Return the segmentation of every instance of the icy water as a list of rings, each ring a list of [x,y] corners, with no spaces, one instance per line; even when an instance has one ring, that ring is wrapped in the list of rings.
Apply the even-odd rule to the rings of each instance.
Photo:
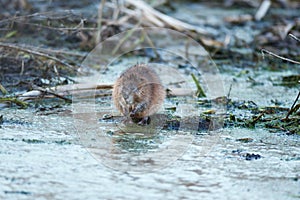
[[[111,103],[110,97],[99,98],[83,98],[79,95],[72,98],[75,103],[51,109],[47,103],[40,108],[18,109],[2,109],[3,121],[0,130],[0,199],[239,199],[300,199],[300,135],[289,135],[279,132],[273,133],[263,129],[224,128],[208,132],[197,132],[198,121],[184,124],[183,120],[179,131],[165,131],[163,124],[163,109],[154,117],[149,125],[141,128],[133,125],[125,126],[119,120],[101,119],[110,115],[119,115]],[[235,77],[235,83],[232,75],[222,74],[221,79],[213,79],[217,76],[206,73],[205,89],[214,90],[215,83],[219,82],[226,93],[233,82],[230,97],[239,100],[252,100],[260,106],[270,105],[271,100],[275,99],[287,107],[293,102],[297,89],[278,86],[274,87],[268,77],[276,77],[275,73],[256,72],[255,77],[261,84],[253,86],[242,77]],[[191,77],[178,68],[170,72],[158,64],[157,69],[162,77],[163,84],[169,86],[174,84],[183,89],[195,91]],[[126,67],[138,61],[123,61],[108,67],[106,73],[88,77],[78,78],[78,82],[111,83]],[[178,98],[177,100],[166,100],[163,107],[168,108],[176,106],[176,114],[182,117],[197,116],[203,111],[200,105],[195,109],[193,102],[188,100],[182,101]]]
[[[264,129],[225,128],[220,130],[200,133],[193,131],[180,130],[176,131],[164,131],[157,119],[158,126],[151,126],[140,130],[135,127],[125,127],[118,123],[100,120],[105,112],[112,112],[112,107],[105,107],[102,102],[96,102],[97,107],[102,109],[99,114],[95,112],[94,101],[83,104],[77,103],[52,110],[36,111],[39,109],[2,109],[0,114],[5,118],[0,129],[0,199],[131,199],[250,199],[254,200],[267,199],[300,199],[300,135],[288,135],[279,132],[272,133]],[[282,106],[289,107],[292,103],[297,93],[297,88],[274,87],[271,80],[294,72],[267,73],[250,71],[248,75],[242,73],[244,69],[235,70],[233,74],[222,75],[225,96],[232,84],[231,98],[235,100],[252,100],[260,106],[271,105],[271,101],[279,101]],[[192,20],[191,11],[194,7],[187,8],[183,7],[183,12],[176,12],[174,16],[187,21]],[[106,79],[101,81],[111,83],[120,74],[123,69],[116,71],[111,71],[105,75]],[[218,18],[228,14],[214,9],[216,15],[208,18],[211,24],[219,24]],[[167,82],[172,78],[177,80],[186,70],[182,69],[174,78],[174,73],[160,73]],[[251,82],[247,81],[247,76],[254,77],[259,84],[254,86]],[[235,33],[244,37],[248,35],[246,31]],[[195,19],[195,24],[200,23],[201,16]],[[196,113],[184,112],[181,115],[193,115]],[[121,134],[122,130],[130,134]],[[168,106],[172,107],[171,103],[167,101]],[[96,54],[98,60],[100,54]]]
[[[272,133],[265,129],[223,128],[215,131],[205,132],[197,132],[198,121],[184,124],[182,120],[180,130],[170,131],[163,129],[163,108],[152,120],[149,126],[139,127],[132,125],[125,126],[118,120],[103,119],[111,114],[119,115],[111,103],[110,97],[99,98],[88,98],[82,99],[79,94],[71,105],[64,105],[53,110],[45,103],[45,109],[32,108],[24,110],[20,109],[1,109],[4,121],[0,129],[0,199],[239,199],[281,199],[300,199],[300,135],[287,135],[280,132]],[[254,100],[259,106],[270,104],[270,100],[275,98],[287,106],[293,101],[296,88],[273,87],[265,76],[275,77],[275,74],[263,74],[256,79],[264,84],[252,87],[250,83],[242,82],[243,78],[236,77],[237,81],[232,88],[231,98],[238,99]],[[183,117],[196,116],[203,110],[198,106],[196,110],[192,101],[181,101],[178,97],[177,101],[166,100],[163,107],[167,108],[176,105],[177,111],[176,115]],[[96,82],[100,80],[105,83],[113,81],[120,72],[120,68],[113,67],[108,69],[109,74],[78,78],[82,82]],[[191,83],[189,76],[181,76],[175,69],[174,73],[162,73],[164,84],[170,85],[175,74],[185,82]],[[229,89],[232,77],[228,75],[222,75],[225,90]],[[284,91],[288,96],[278,95]],[[128,64],[118,63],[125,68]],[[273,93],[268,92],[272,89]]]
[[[137,164],[127,170],[119,166],[128,164],[123,158],[128,158],[133,147],[122,147],[122,153],[106,148],[116,146],[116,142],[109,146],[101,145],[97,147],[88,148],[86,141],[82,140],[83,132],[87,134],[97,130],[91,125],[81,125],[91,128],[78,131],[78,117],[73,117],[70,113],[71,107],[66,107],[58,114],[44,115],[38,112],[33,114],[32,110],[19,110],[5,109],[0,113],[5,116],[5,120],[0,131],[0,199],[217,199],[299,199],[300,195],[300,136],[273,133],[260,129],[251,130],[238,128],[226,129],[195,135],[176,134],[163,137],[150,152],[162,152],[165,144],[174,139],[180,139],[185,147],[179,146],[180,150],[177,155],[173,155],[175,159],[157,166],[155,162],[141,163],[142,171]],[[92,150],[103,148],[110,155],[104,155],[103,159]],[[115,138],[105,133],[102,138],[109,144]],[[139,152],[138,156],[144,158],[149,152]],[[251,138],[246,143],[244,138]],[[188,139],[185,143],[181,137]],[[152,140],[152,146],[157,140]],[[153,165],[153,170],[149,169]]]

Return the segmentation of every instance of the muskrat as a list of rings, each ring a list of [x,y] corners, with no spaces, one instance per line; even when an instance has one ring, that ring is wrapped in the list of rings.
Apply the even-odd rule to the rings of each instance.
[[[125,117],[130,118],[134,122],[143,125],[150,123],[150,119],[149,116],[152,115],[158,111],[164,100],[166,94],[164,88],[161,83],[159,77],[155,71],[145,64],[137,64],[124,71],[116,81],[114,85],[112,95],[114,103],[117,108]]]

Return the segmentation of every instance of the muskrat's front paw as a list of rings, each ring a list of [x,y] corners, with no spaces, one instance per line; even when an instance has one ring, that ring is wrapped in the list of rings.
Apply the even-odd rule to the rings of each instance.
[[[151,120],[150,121],[150,117],[145,117],[141,119],[138,123],[138,125],[144,125],[142,126],[150,124]]]

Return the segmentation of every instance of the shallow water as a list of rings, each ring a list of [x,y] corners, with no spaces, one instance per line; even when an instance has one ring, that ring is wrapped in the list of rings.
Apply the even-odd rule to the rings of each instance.
[[[133,126],[124,127],[118,120],[101,120],[104,114],[118,115],[109,97],[101,99],[80,99],[80,95],[73,98],[73,105],[65,105],[54,110],[38,111],[40,109],[3,109],[0,114],[4,116],[4,121],[0,129],[0,199],[202,199],[300,199],[300,135],[287,135],[283,133],[272,133],[263,129],[228,128],[202,133],[197,132],[198,123],[185,125],[189,128],[194,127],[194,130],[165,131],[158,116],[154,117],[150,125],[142,128]],[[253,87],[241,77],[233,86],[231,95],[233,99],[247,99],[256,101],[260,105],[268,105],[271,98],[278,98],[286,105],[293,101],[293,93],[295,89],[286,89],[276,86],[275,90],[285,90],[289,93],[288,97],[276,96],[268,91],[272,87],[264,77],[263,71],[257,80],[263,80],[264,84]],[[175,114],[182,117],[197,116],[202,109],[198,106],[195,110],[192,99],[178,100],[165,100],[164,108],[176,105],[177,109]],[[88,81],[95,82],[111,82],[117,74],[116,69],[120,71],[118,67],[114,67],[105,75],[81,78],[82,82]],[[225,90],[229,89],[231,76],[227,75],[222,75]],[[170,74],[163,79],[167,85],[172,79]],[[182,78],[189,84],[190,77],[186,76]]]
[[[193,135],[182,150],[182,154],[174,156],[176,159],[166,164],[161,162],[159,167],[150,161],[147,166],[153,165],[153,171],[148,170],[137,171],[135,166],[127,171],[117,165],[110,165],[109,161],[118,161],[120,165],[127,164],[122,158],[126,158],[131,152],[125,150],[121,155],[116,151],[110,151],[110,157],[106,156],[106,160],[92,153],[91,149],[85,148],[86,144],[84,140],[81,140],[82,134],[78,134],[77,118],[73,118],[68,112],[71,107],[67,108],[59,115],[54,114],[45,116],[36,114],[32,116],[32,110],[3,110],[2,114],[8,119],[12,118],[16,121],[5,121],[0,130],[0,199],[116,199],[120,198],[127,199],[163,199],[210,199],[214,198],[235,199],[298,199],[300,195],[300,149],[299,136],[279,134],[260,129],[251,130],[238,128],[221,130],[199,135]],[[248,153],[262,156],[258,159],[246,160],[245,156]],[[175,137],[183,137],[179,134],[164,138],[162,142],[166,144]],[[157,142],[157,147],[151,150],[158,152],[165,147]],[[249,138],[254,139],[246,143],[236,139]],[[105,135],[106,141],[112,141],[113,136]],[[142,157],[148,153],[143,152],[136,155]]]
[[[263,129],[228,128],[206,133],[198,133],[182,130],[173,132],[162,130],[161,126],[145,129],[141,135],[134,127],[130,129],[132,134],[119,134],[120,130],[125,129],[122,125],[100,120],[104,112],[116,112],[110,106],[102,106],[104,102],[97,102],[97,107],[91,102],[78,102],[70,106],[64,106],[53,114],[45,112],[38,112],[34,109],[21,110],[17,109],[2,109],[0,114],[4,116],[4,121],[0,129],[0,199],[141,199],[251,199],[255,200],[266,199],[300,199],[300,136],[280,133],[272,133]],[[292,103],[297,93],[297,88],[290,88],[273,85],[271,79],[285,75],[291,72],[264,72],[256,71],[245,74],[241,73],[244,69],[237,69],[230,66],[230,73],[221,75],[224,86],[223,95],[228,93],[231,83],[232,88],[230,97],[235,100],[252,100],[260,106],[273,105],[272,100],[280,102],[282,106],[289,107]],[[220,25],[224,16],[229,15],[231,11],[202,8],[202,15],[197,14],[200,7],[194,4],[190,6],[178,6],[178,11],[173,16],[201,26],[203,20],[208,20],[211,25]],[[130,60],[123,60],[116,70],[112,70],[104,76],[95,75],[88,81],[110,83],[128,66],[140,62],[148,62],[150,58],[134,58]],[[164,84],[170,84],[172,78],[178,81],[185,72],[185,68],[177,73],[160,73],[163,77]],[[254,33],[248,30],[242,30],[241,26],[239,31],[225,30],[230,35],[240,35],[244,38],[251,39]],[[196,115],[185,104],[182,108],[182,112],[177,112],[182,116]],[[195,89],[194,85],[189,76],[187,87]],[[255,85],[247,80],[248,75],[260,84]],[[219,30],[211,28],[210,32],[217,34]],[[173,65],[177,67],[177,60],[172,58]],[[172,107],[172,102],[165,102],[167,106]],[[233,11],[244,14],[244,11]],[[209,13],[210,17],[203,17]],[[169,43],[163,40],[162,43]],[[97,60],[100,54],[96,55]],[[192,16],[194,12],[197,16]]]

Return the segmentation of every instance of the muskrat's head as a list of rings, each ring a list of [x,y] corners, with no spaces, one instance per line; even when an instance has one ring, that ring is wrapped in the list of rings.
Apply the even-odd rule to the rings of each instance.
[[[134,87],[128,88],[130,87],[124,87],[122,90],[122,95],[120,99],[120,103],[123,109],[123,114],[127,116],[129,116],[132,111],[136,110],[136,106],[142,102],[143,100],[143,91],[141,91],[138,87]]]

